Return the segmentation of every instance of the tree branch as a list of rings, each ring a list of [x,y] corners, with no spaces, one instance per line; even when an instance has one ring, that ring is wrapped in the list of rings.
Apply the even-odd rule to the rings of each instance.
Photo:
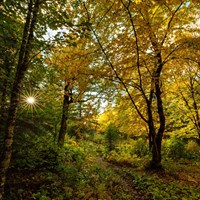
[[[161,43],[161,45],[162,47],[167,37],[169,30],[171,26],[171,24],[175,15],[181,7],[183,4],[183,2],[181,2],[179,6],[177,8],[172,15],[172,16],[169,21],[167,26],[167,30],[166,31],[163,39]]]
[[[90,28],[97,41],[97,42],[99,45],[102,51],[104,56],[105,56],[107,62],[114,72],[117,78],[121,83],[125,89],[125,90],[129,97],[134,107],[141,118],[142,119],[147,123],[148,122],[147,120],[142,114],[137,106],[130,93],[125,83],[119,75],[108,56],[103,46],[102,45],[101,41],[99,39],[98,35],[97,35],[95,30],[93,29],[91,25],[90,24]],[[90,20],[90,16],[86,6],[84,2],[83,5],[87,14],[88,21]]]

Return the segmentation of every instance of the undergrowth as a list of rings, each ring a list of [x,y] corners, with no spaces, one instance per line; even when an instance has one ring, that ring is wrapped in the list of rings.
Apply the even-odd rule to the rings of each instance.
[[[197,153],[198,149],[194,149],[192,144],[188,143],[184,146],[175,140],[164,144],[165,146],[172,145],[173,147],[170,151],[164,148],[163,161],[164,171],[159,174],[146,171],[144,167],[150,158],[146,142],[142,139],[135,141],[136,140],[123,141],[114,145],[112,150],[106,146],[107,143],[99,139],[96,141],[78,141],[72,138],[67,138],[64,148],[58,148],[54,142],[48,138],[41,137],[36,140],[32,141],[32,146],[27,149],[22,145],[21,151],[15,152],[11,167],[9,172],[10,174],[6,187],[6,200],[30,199],[41,200],[49,200],[53,199],[58,200],[77,200],[79,199],[86,200],[100,199],[109,200],[115,199],[126,200],[136,199],[173,200],[179,199],[184,200],[191,199],[193,200],[200,199],[199,176],[200,171]],[[171,157],[177,149],[180,151],[177,157]],[[189,153],[193,155],[193,159],[187,159]],[[187,154],[182,152],[186,147],[188,150]]]
[[[153,178],[145,174],[138,174],[130,172],[127,172],[127,174],[132,176],[133,178],[133,183],[136,187],[145,191],[155,200],[177,200],[181,199],[184,200],[189,199],[196,200],[200,199],[200,188],[195,188],[189,185],[187,185],[181,184],[175,181],[171,182],[172,183],[167,182],[167,183],[162,180]]]

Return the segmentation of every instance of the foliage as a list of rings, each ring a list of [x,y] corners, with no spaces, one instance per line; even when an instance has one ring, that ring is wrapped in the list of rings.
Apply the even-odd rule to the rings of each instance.
[[[11,125],[15,124],[15,129],[12,162],[10,167],[11,175],[15,174],[16,182],[8,181],[12,188],[7,191],[7,199],[26,199],[30,197],[37,199],[131,199],[130,191],[125,190],[119,185],[131,181],[127,177],[132,177],[134,188],[143,190],[154,199],[180,199],[199,198],[199,193],[191,187],[167,180],[169,174],[162,174],[165,180],[153,179],[154,175],[134,173],[132,169],[141,170],[146,161],[151,156],[147,142],[144,138],[151,137],[149,143],[153,141],[160,141],[163,161],[169,163],[165,166],[172,176],[177,177],[181,172],[176,173],[175,163],[181,170],[180,161],[192,167],[187,172],[188,178],[193,171],[192,165],[197,164],[195,169],[199,170],[200,146],[196,142],[200,136],[199,106],[200,98],[199,91],[200,81],[199,61],[200,56],[199,41],[199,0],[188,1],[174,0],[169,1],[146,0],[128,1],[122,0],[116,1],[94,0],[81,1],[77,0],[33,1],[18,0],[14,3],[10,0],[5,0],[0,3],[0,136],[1,151],[6,141],[10,145],[13,141],[4,140],[4,135],[10,100],[15,74],[22,78],[17,88],[21,90],[12,94],[22,93],[16,100],[19,104],[19,109],[9,116],[16,116]],[[42,2],[38,15],[37,23],[28,38],[33,37],[31,41],[23,39],[23,28],[30,3]],[[38,97],[36,107],[25,104],[24,97],[28,92]],[[19,53],[23,50],[24,69],[20,72],[17,68]],[[59,129],[63,131],[63,148],[59,148],[57,144]],[[132,172],[123,174],[123,170],[116,167],[121,165]],[[20,45],[23,41],[26,48],[20,50]],[[26,188],[32,184],[31,192]],[[63,106],[65,97],[68,105]],[[60,126],[62,113],[63,126]],[[11,154],[12,147],[7,148]],[[189,184],[197,184],[193,180]],[[7,138],[12,139],[13,134]],[[28,22],[27,27],[32,25]],[[13,107],[18,103],[13,103]]]
[[[179,138],[175,137],[173,137],[171,138],[165,142],[165,147],[167,152],[166,153],[169,158],[179,159],[185,157],[185,145],[183,141]]]
[[[200,148],[198,144],[194,141],[193,140],[185,141],[182,139],[178,137],[171,137],[171,138],[166,140],[163,147],[163,155],[167,158],[173,159],[176,160],[180,159],[197,160],[199,159],[199,154]]]
[[[138,138],[140,139],[136,140],[135,144],[134,144],[132,152],[134,153],[132,154],[136,154],[138,157],[142,158],[140,157],[144,157],[148,155],[149,155],[149,151],[147,142],[143,139],[142,138]]]
[[[135,175],[131,174],[133,177],[133,183],[139,188],[148,192],[152,198],[152,199],[157,200],[163,199],[166,200],[171,200],[169,199],[177,200],[181,198],[182,199],[192,199],[196,200],[199,199],[200,195],[198,189],[194,189],[190,188],[190,186],[183,185],[179,185],[175,182],[169,183],[165,183],[145,175]]]
[[[136,140],[127,139],[118,143],[115,148],[115,149],[109,152],[104,151],[103,156],[109,161],[117,164],[132,166],[138,166],[142,157],[143,160],[145,156],[149,155],[149,151],[146,145],[143,141],[142,139]]]
[[[31,169],[43,167],[51,167],[55,165],[56,165],[57,153],[56,147],[53,142],[51,137],[34,137],[34,141],[33,139],[32,142],[28,135],[24,136],[25,140],[25,143],[24,143],[19,146],[16,144],[14,148],[13,158],[12,167],[22,169]]]
[[[106,159],[111,162],[120,164],[125,165],[132,166],[136,163],[137,163],[138,158],[137,157],[136,155],[131,155],[130,153],[122,152],[117,152],[113,150],[114,151],[110,151],[106,156]]]
[[[51,137],[43,136],[35,139],[28,149],[27,146],[27,140],[26,143],[21,150],[15,148],[15,153],[13,159],[12,166],[11,170],[18,170],[18,174],[24,171],[28,171],[30,176],[28,179],[29,181],[25,184],[32,184],[32,181],[35,180],[38,187],[31,187],[28,195],[32,195],[33,199],[51,199],[59,196],[59,199],[67,199],[71,197],[73,191],[80,182],[82,176],[81,169],[85,161],[85,153],[81,147],[73,140],[69,139],[67,144],[64,148],[60,149],[53,141]],[[6,194],[8,199],[26,198],[27,193],[23,189],[24,185],[22,184],[18,188],[14,188]],[[12,190],[14,190],[16,197],[12,197]],[[16,181],[21,181],[21,177],[17,177]],[[23,190],[19,193],[15,190],[22,190]],[[25,175],[21,174],[23,179]]]
[[[114,150],[116,142],[118,141],[120,137],[120,133],[118,129],[113,124],[109,124],[105,132],[105,138],[108,145],[108,150],[110,151]]]
[[[192,159],[199,160],[200,156],[200,147],[198,143],[197,145],[197,142],[191,140],[191,141],[188,142],[185,146],[186,156],[188,160]]]
[[[69,123],[68,128],[68,135],[71,137],[75,137],[77,139],[93,139],[95,132],[93,125],[89,122],[85,122],[87,121],[83,119],[85,121],[79,120],[75,121],[71,123]]]

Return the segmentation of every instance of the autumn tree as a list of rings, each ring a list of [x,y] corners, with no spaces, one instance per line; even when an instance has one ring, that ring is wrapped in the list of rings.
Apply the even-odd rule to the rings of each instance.
[[[157,1],[122,1],[110,2],[104,9],[99,1],[95,1],[95,5],[88,1],[82,4],[85,11],[85,18],[99,48],[101,49],[108,66],[113,70],[113,78],[118,80],[121,84],[141,119],[147,124],[148,128],[149,142],[152,153],[152,160],[149,167],[154,168],[161,168],[161,148],[162,140],[165,129],[165,106],[163,101],[165,81],[164,71],[170,59],[172,59],[175,52],[179,51],[183,44],[180,39],[183,35],[183,32],[190,28],[190,24],[196,20],[197,4],[193,3],[178,1],[167,1],[163,2]],[[195,13],[191,17],[191,10]],[[140,102],[138,105],[138,99]]]
[[[63,95],[62,112],[61,123],[58,138],[58,144],[62,147],[64,144],[65,136],[67,132],[67,122],[69,117],[70,107],[73,107],[74,104],[82,101],[84,93],[89,89],[87,89],[90,78],[89,65],[91,61],[91,57],[88,52],[89,51],[85,48],[86,43],[86,39],[77,39],[76,43],[62,48],[56,48],[51,58],[51,65],[58,70],[58,77],[60,81],[60,85],[62,85]]]
[[[187,123],[187,129],[196,129],[196,135],[199,139],[199,127],[200,123],[199,116],[199,46],[199,38],[195,36],[191,37],[188,32],[186,38],[183,39],[184,45],[179,52],[175,53],[173,59],[173,64],[175,61],[176,65],[173,70],[170,70],[173,76],[168,80],[173,87],[171,87],[171,91],[168,92],[171,93],[171,98],[173,98],[176,103],[178,110],[176,108],[176,115],[182,116],[182,119],[186,119],[192,123]],[[192,33],[194,34],[194,30]]]

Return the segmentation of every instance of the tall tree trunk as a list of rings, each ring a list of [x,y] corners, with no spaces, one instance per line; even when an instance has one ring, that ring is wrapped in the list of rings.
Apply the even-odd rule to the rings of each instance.
[[[65,136],[67,132],[67,122],[69,110],[70,99],[68,90],[69,84],[67,84],[66,86],[65,84],[64,92],[63,107],[62,112],[62,116],[60,129],[58,139],[58,144],[61,148],[62,147],[64,146]]]
[[[6,182],[6,174],[9,167],[12,154],[12,148],[14,133],[14,129],[16,118],[16,116],[19,100],[21,86],[25,73],[27,69],[30,56],[31,47],[31,43],[33,39],[33,35],[34,29],[36,22],[37,16],[39,9],[39,4],[40,6],[39,0],[35,0],[35,5],[32,0],[30,0],[28,6],[28,10],[25,24],[24,28],[23,35],[18,61],[16,73],[11,93],[10,105],[7,123],[5,132],[5,136],[3,149],[1,157],[0,170],[0,200],[4,199],[3,198],[5,182]]]
[[[154,124],[153,126],[153,121],[149,121],[148,126],[149,124],[149,132],[150,146],[152,154],[152,158],[149,166],[151,170],[152,169],[160,169],[162,168],[161,161],[161,149],[162,139],[161,134],[162,136],[161,132],[156,133],[156,130]]]
[[[161,77],[157,78],[155,83],[156,93],[157,103],[157,107],[159,118],[159,128],[156,136],[156,140],[157,148],[159,156],[158,161],[159,159],[161,163],[161,152],[162,140],[165,129],[165,117],[164,113],[163,104],[161,96],[162,91],[161,93],[160,82],[160,80],[159,82],[160,78]],[[162,166],[161,165],[161,164],[157,166],[158,167]]]
[[[148,120],[150,141],[152,153],[152,159],[150,164],[150,168],[153,169],[160,169],[162,168],[161,161],[162,160],[161,155],[162,140],[165,128],[165,117],[164,112],[162,99],[161,95],[162,93],[161,91],[160,76],[163,66],[161,53],[157,50],[156,51],[158,52],[156,56],[158,65],[152,78],[153,89],[154,88],[155,88],[155,92],[157,104],[157,110],[159,118],[159,127],[157,131],[156,130],[155,126],[154,126],[152,114],[151,101],[152,98],[150,98],[150,102],[148,108],[148,116],[149,120]],[[156,46],[155,49],[157,49]]]
[[[200,123],[197,131],[198,133],[198,137],[197,142],[200,146]]]
[[[7,70],[6,73],[6,77],[3,81],[3,88],[1,96],[0,107],[0,134],[4,135],[5,131],[4,128],[5,130],[5,122],[7,118],[7,107],[8,89],[9,82],[8,80],[10,77],[10,70],[11,72],[10,67],[6,60],[5,62],[6,70]]]
[[[160,169],[162,167],[161,162],[161,145],[160,141],[157,140],[158,134],[157,136],[156,131],[153,119],[152,112],[151,104],[149,101],[148,106],[148,120],[149,136],[149,146],[152,153],[152,158],[149,167],[151,169]]]

